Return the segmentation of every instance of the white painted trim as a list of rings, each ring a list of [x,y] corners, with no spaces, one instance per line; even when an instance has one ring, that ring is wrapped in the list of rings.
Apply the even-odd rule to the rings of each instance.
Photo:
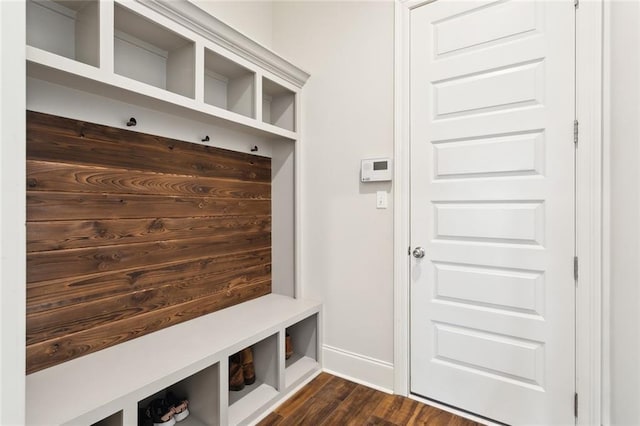
[[[141,3],[184,27],[226,49],[261,68],[265,69],[299,88],[305,84],[310,74],[263,46],[214,17],[186,0],[135,0]]]
[[[608,193],[603,194],[602,179],[608,175],[608,145],[602,141],[602,90],[603,8],[608,11],[609,5],[602,0],[583,0],[580,5],[576,36],[579,41],[577,55],[577,112],[580,123],[580,145],[577,161],[578,179],[577,250],[580,255],[580,276],[576,304],[577,326],[576,369],[577,389],[580,395],[578,424],[601,424],[601,419],[608,420],[608,402],[601,399],[608,389],[608,354],[602,354],[603,343],[607,343],[608,336],[602,334],[602,319],[607,326],[608,310],[608,286],[601,281],[608,271]],[[422,0],[398,0],[396,4],[396,81],[395,118],[396,122],[395,149],[396,172],[394,176],[396,188],[394,227],[394,257],[395,337],[394,341],[395,367],[394,388],[397,394],[410,393],[410,373],[408,364],[403,355],[410,352],[408,333],[410,325],[408,314],[410,289],[409,274],[404,272],[407,267],[406,249],[409,245],[410,202],[409,195],[410,184],[408,174],[403,176],[401,164],[408,164],[409,126],[407,122],[409,89],[408,84],[408,59],[404,42],[408,42],[409,10],[429,2]],[[608,104],[604,103],[604,117],[607,124]],[[604,38],[608,28],[604,25]],[[605,369],[603,378],[602,361]]]
[[[437,0],[400,0],[401,3],[408,9],[413,9],[424,5],[433,2]]]
[[[602,354],[602,212],[603,183],[602,178],[602,99],[603,0],[581,1],[576,13],[576,117],[579,122],[579,139],[576,161],[576,252],[579,258],[579,275],[576,296],[576,391],[579,395],[577,425],[601,424]]]
[[[25,67],[26,10],[23,2],[0,1],[0,101],[0,308],[0,425],[25,425],[25,372],[26,246],[26,189],[25,184],[26,164]]]
[[[610,209],[611,203],[610,185],[611,181],[611,140],[610,136],[611,110],[611,51],[610,47],[611,21],[611,2],[605,1],[603,5],[603,27],[602,36],[603,46],[602,53],[603,65],[602,69],[603,93],[602,105],[603,111],[602,127],[603,131],[602,150],[602,181],[603,187],[602,200],[603,204],[602,213],[602,330],[602,341],[601,404],[601,420],[600,424],[607,425],[611,424],[612,419],[611,414],[611,337],[610,287],[611,279],[611,213]]]
[[[106,73],[113,73],[115,60],[114,44],[115,31],[113,23],[115,7],[113,2],[101,1],[99,4],[99,49],[100,53],[99,62],[99,68]]]
[[[394,376],[393,369],[393,364],[355,353],[327,345],[322,345],[322,360],[323,370],[331,374],[363,385],[386,393],[393,394],[393,382]]]
[[[397,1],[395,7],[395,70],[394,120],[395,124],[394,145],[394,234],[394,380],[394,392],[399,395],[407,396],[410,392],[409,369],[410,350],[409,339],[409,296],[410,292],[409,283],[410,278],[407,251],[410,244],[410,227],[409,206],[410,194],[409,145],[408,141],[409,129],[409,100],[407,95],[409,91],[409,62],[408,48],[409,32],[409,10]]]
[[[294,297],[299,298],[305,297],[305,293],[302,279],[303,263],[302,249],[303,245],[303,172],[304,168],[303,161],[303,155],[304,143],[300,142],[304,140],[304,128],[302,108],[303,87],[296,94],[294,98],[295,107],[294,126],[295,131],[298,135],[298,139],[295,141],[294,154],[294,207],[295,205],[294,220]],[[258,105],[262,109],[262,100],[259,100]],[[260,78],[260,85],[262,85],[262,78]],[[318,338],[322,339],[320,333]],[[262,110],[260,115],[262,116]],[[258,119],[262,120],[262,117]]]
[[[362,385],[366,387],[380,391],[386,393],[390,395],[394,395],[394,392],[390,389],[384,388],[371,383],[354,377],[347,374],[343,374],[329,369],[323,369],[322,371],[326,373],[343,379],[348,381]]]
[[[75,20],[77,15],[77,12],[73,10],[55,2],[50,0],[33,0],[33,2],[46,9],[70,19]]]

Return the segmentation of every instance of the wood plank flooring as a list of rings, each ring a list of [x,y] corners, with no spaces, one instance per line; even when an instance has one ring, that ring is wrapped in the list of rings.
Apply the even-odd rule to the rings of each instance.
[[[407,425],[454,426],[479,426],[480,424],[413,400],[400,396],[390,395],[346,380],[326,373],[321,374],[286,401],[257,425],[261,426],[319,425],[360,425],[403,426]]]

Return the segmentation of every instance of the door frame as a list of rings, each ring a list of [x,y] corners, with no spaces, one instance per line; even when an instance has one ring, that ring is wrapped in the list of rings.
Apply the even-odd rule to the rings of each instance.
[[[608,145],[603,137],[603,122],[607,109],[603,102],[603,58],[604,40],[609,27],[604,25],[606,2],[602,0],[581,0],[576,10],[576,118],[579,122],[579,139],[576,158],[576,252],[579,258],[579,276],[576,291],[576,391],[579,395],[577,425],[601,424],[603,411],[608,413],[608,402],[603,399],[602,387],[607,385],[607,353],[604,349],[603,321],[608,318],[608,307],[601,302],[607,302],[608,284],[602,280],[608,264],[608,213],[606,201],[607,194],[603,187],[603,172],[607,173]],[[437,0],[396,0],[395,4],[394,159],[395,163],[394,176],[394,393],[406,396],[410,395],[409,371],[410,343],[410,266],[408,252],[410,244],[410,163],[409,72],[410,10]]]

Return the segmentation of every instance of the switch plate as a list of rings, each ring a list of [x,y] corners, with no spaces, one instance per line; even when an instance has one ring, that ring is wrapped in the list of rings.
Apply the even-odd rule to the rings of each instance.
[[[388,203],[387,192],[385,191],[377,191],[376,194],[376,205],[377,209],[385,209],[388,207]]]

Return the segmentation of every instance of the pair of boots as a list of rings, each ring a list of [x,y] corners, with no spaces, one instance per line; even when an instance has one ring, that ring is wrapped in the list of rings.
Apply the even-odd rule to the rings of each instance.
[[[248,347],[233,355],[229,359],[229,390],[234,391],[239,391],[243,389],[245,385],[250,385],[254,383],[256,379],[253,358],[253,353],[251,347]]]

